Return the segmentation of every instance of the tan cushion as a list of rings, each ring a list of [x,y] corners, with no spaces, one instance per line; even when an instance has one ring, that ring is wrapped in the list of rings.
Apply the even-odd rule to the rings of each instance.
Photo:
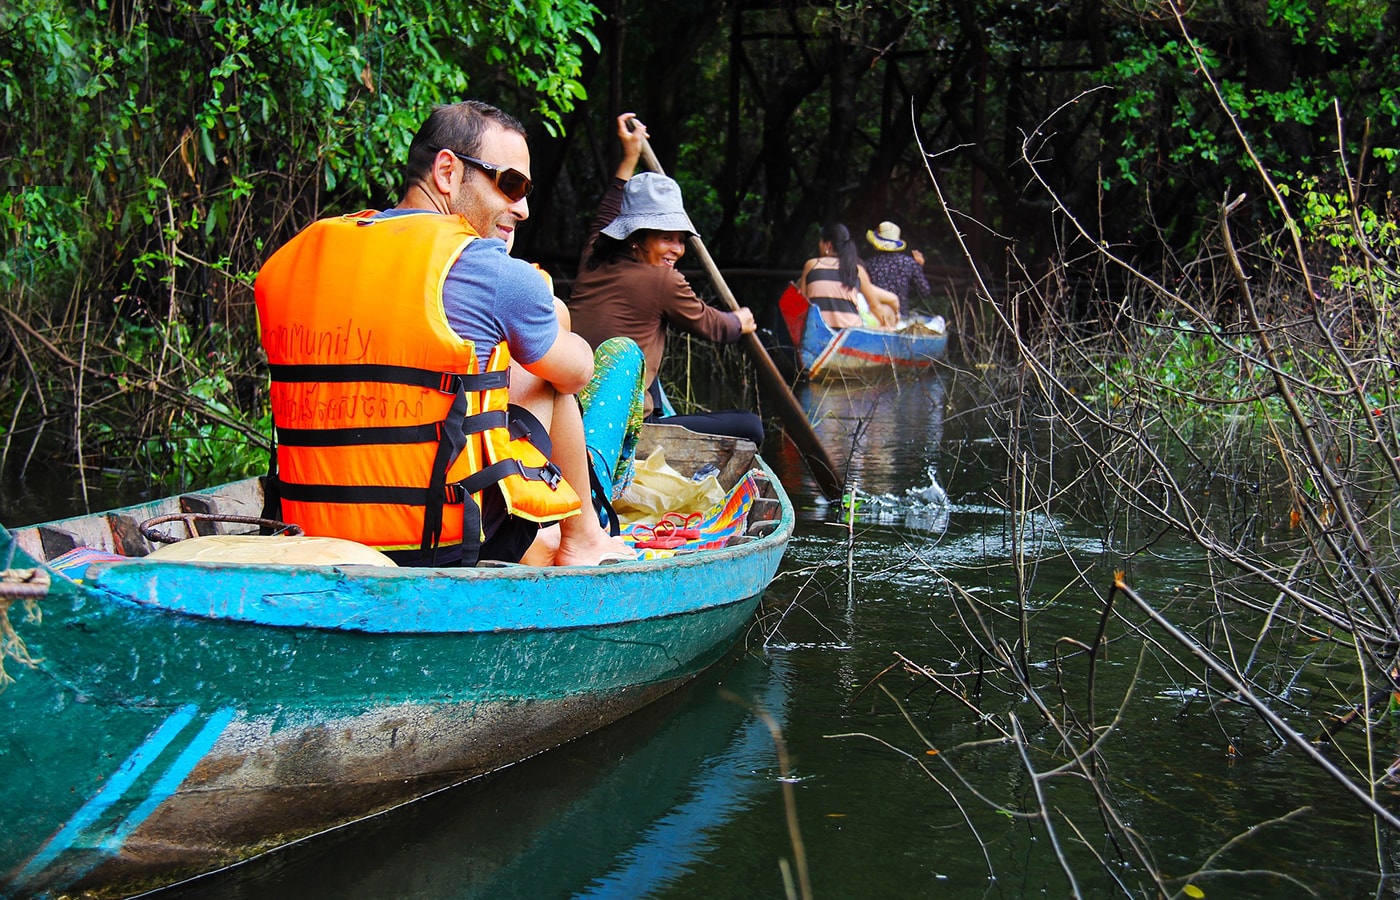
[[[241,535],[211,535],[192,538],[161,546],[145,557],[153,560],[291,564],[302,565],[356,565],[397,566],[392,559],[371,547],[352,541],[329,537]]]

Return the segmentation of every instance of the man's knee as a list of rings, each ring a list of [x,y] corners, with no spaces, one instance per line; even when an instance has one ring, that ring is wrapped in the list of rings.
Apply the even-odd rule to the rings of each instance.
[[[550,383],[530,373],[514,362],[511,367],[509,398],[511,403],[526,409],[542,422],[547,430],[552,426],[554,410],[559,394]]]

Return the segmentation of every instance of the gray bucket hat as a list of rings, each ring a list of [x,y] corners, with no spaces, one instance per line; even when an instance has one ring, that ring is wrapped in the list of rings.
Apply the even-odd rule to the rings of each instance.
[[[677,231],[699,236],[684,209],[679,186],[672,178],[657,173],[643,172],[629,179],[624,186],[620,213],[601,233],[617,240],[624,240],[636,230]]]

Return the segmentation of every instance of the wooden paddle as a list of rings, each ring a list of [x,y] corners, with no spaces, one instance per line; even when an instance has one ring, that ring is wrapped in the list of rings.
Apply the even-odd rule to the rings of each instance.
[[[742,335],[742,346],[755,366],[760,384],[769,396],[776,399],[779,413],[788,435],[793,441],[823,495],[830,501],[841,497],[844,481],[811,425],[805,412],[756,334],[752,332]],[[692,234],[689,242],[709,275],[721,298],[731,311],[737,312],[740,307],[700,237]],[[647,139],[643,137],[641,141],[642,158],[648,168],[659,174],[665,174]]]

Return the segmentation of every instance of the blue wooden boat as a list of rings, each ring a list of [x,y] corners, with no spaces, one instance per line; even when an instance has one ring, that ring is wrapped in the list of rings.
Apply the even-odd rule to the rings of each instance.
[[[869,377],[887,373],[916,371],[930,368],[946,353],[948,339],[946,330],[935,330],[922,320],[910,320],[894,330],[856,327],[833,329],[822,319],[819,308],[790,284],[780,299],[779,306],[797,354],[801,374],[811,379],[842,377]]]
[[[217,532],[249,528],[223,520],[258,515],[262,491],[256,479],[131,507],[0,533],[0,606],[24,647],[9,646],[5,669],[14,680],[0,695],[0,753],[7,774],[0,788],[0,896],[125,896],[190,878],[395,807],[536,754],[625,716],[684,683],[720,656],[749,624],[762,592],[775,573],[794,523],[782,486],[746,442],[653,425],[644,435],[640,453],[662,444],[670,464],[684,473],[714,462],[724,484],[757,489],[740,531],[711,549],[597,567],[414,569],[351,564],[225,563],[153,559],[141,523],[178,512]],[[64,569],[58,563],[88,554],[84,568]]]

